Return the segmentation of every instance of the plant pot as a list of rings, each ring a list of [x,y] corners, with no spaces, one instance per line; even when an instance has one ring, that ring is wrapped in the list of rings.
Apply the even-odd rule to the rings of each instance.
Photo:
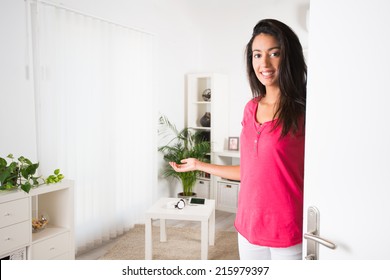
[[[183,194],[185,193],[181,192],[177,194],[178,198],[180,198],[185,199],[188,203],[189,198],[194,197],[198,196],[197,195],[196,193],[192,192],[192,195],[185,195]]]

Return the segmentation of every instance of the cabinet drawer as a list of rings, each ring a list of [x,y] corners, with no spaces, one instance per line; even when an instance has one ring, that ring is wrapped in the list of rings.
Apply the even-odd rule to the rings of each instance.
[[[7,226],[25,221],[29,219],[28,215],[29,213],[29,203],[28,198],[22,198],[24,199],[20,199],[3,203],[0,204],[0,228],[6,227]]]
[[[195,185],[194,187],[194,191],[197,195],[197,197],[199,197],[209,199],[210,197],[210,181],[208,180],[197,180]]]
[[[238,197],[239,184],[235,183],[232,183],[218,182],[217,197],[217,203],[218,207],[224,209],[232,211],[235,211],[237,207]]]
[[[0,255],[11,251],[17,248],[28,245],[30,241],[31,231],[31,225],[29,221],[26,221],[21,223],[16,224],[0,229]]]
[[[51,259],[54,260],[74,260],[74,256],[72,259],[70,252],[66,252],[66,253],[59,255]]]
[[[68,232],[61,234],[33,244],[31,248],[31,253],[32,259],[39,260],[45,260],[52,259],[59,255],[66,253],[69,249],[70,241],[70,237]]]

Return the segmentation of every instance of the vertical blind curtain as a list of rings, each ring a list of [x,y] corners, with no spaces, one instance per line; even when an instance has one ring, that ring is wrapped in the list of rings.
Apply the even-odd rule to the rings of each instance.
[[[152,70],[154,61],[153,57],[155,40],[153,35],[148,34],[40,1],[31,2],[34,55],[37,117],[38,156],[41,174],[48,174],[59,167],[66,177],[75,181],[74,197],[75,201],[75,235],[76,251],[81,252],[119,235],[128,230],[136,223],[141,222],[156,185],[156,125],[157,121]]]

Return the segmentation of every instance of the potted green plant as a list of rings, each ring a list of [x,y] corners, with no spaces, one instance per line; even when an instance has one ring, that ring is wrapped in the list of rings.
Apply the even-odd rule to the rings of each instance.
[[[29,159],[22,156],[15,160],[12,154],[10,154],[6,157],[11,160],[9,164],[6,159],[0,157],[0,190],[6,190],[19,189],[19,188],[27,193],[33,188],[45,184],[56,183],[61,181],[64,177],[64,175],[60,173],[60,169],[56,169],[53,174],[52,174],[46,178],[42,178],[42,176],[36,176],[35,174],[39,166],[39,163],[32,163]]]
[[[169,137],[167,144],[159,147],[157,151],[163,153],[166,164],[164,168],[163,175],[165,177],[172,177],[181,180],[183,191],[178,195],[182,197],[197,196],[193,192],[193,188],[201,171],[177,172],[167,163],[172,162],[180,163],[182,159],[189,158],[195,158],[205,162],[209,162],[210,142],[202,131],[195,131],[189,128],[185,128],[179,131],[165,116],[160,116],[159,121],[159,134],[165,138]]]

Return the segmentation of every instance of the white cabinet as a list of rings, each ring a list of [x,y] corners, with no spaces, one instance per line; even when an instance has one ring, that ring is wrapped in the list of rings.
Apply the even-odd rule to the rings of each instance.
[[[40,260],[55,259],[60,256],[63,256],[63,259],[70,259],[70,247],[69,249],[70,241],[70,233],[66,231],[64,233],[51,235],[41,239],[33,243],[31,247],[31,259]]]
[[[29,206],[29,202],[28,198],[21,198],[23,199],[19,199],[8,201],[10,202],[0,204],[0,212],[2,215],[0,221],[0,228],[4,228],[11,225],[26,221],[29,219],[28,212]]]
[[[42,186],[32,189],[28,195],[21,190],[7,191],[0,192],[0,258],[6,257],[14,251],[21,250],[27,250],[27,259],[75,259],[74,230],[73,181],[68,180],[64,180],[60,183]],[[40,217],[41,215],[45,215],[49,221],[46,228],[36,233],[32,233],[32,219]]]
[[[217,209],[224,211],[229,212],[235,213],[237,209],[238,197],[239,187],[239,183],[231,181],[218,181],[217,184]]]
[[[217,176],[212,176],[213,183],[216,187],[216,200],[217,202],[216,209],[228,212],[235,213],[237,210],[238,198],[239,192],[240,182],[228,180]],[[214,152],[212,155],[213,163],[220,165],[240,165],[240,155],[238,151],[233,151],[225,150],[220,152]]]
[[[15,250],[26,246],[29,244],[30,240],[31,225],[28,220],[23,222],[17,223],[0,229],[0,256]]]

